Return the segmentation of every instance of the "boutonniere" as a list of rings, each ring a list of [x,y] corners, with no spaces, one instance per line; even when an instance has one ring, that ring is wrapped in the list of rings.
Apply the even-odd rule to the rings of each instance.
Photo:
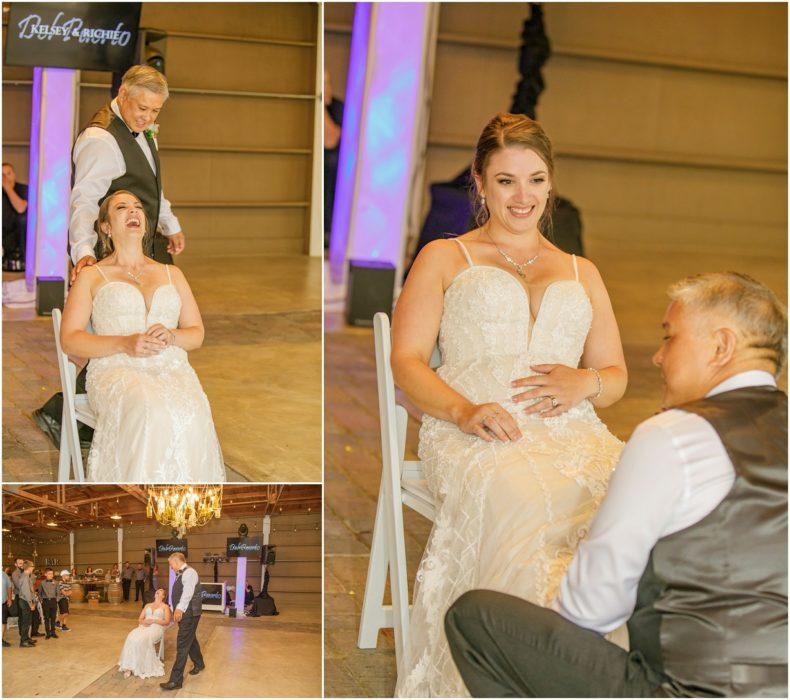
[[[159,128],[159,123],[155,123],[148,127],[144,132],[149,138],[154,139],[158,138]]]

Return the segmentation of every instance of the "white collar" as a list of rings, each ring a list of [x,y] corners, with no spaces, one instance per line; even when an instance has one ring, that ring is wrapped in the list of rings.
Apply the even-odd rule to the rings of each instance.
[[[762,370],[748,370],[734,375],[725,380],[713,388],[706,394],[706,398],[725,392],[747,387],[770,385],[776,387],[776,382],[774,376],[769,372]]]
[[[112,110],[116,115],[123,123],[130,132],[134,132],[128,125],[123,118],[117,103],[117,98],[113,98],[110,104]]]

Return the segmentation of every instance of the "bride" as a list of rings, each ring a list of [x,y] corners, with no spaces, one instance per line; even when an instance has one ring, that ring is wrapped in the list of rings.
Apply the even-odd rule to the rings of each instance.
[[[499,114],[487,124],[478,142],[473,168],[479,205],[479,227],[453,240],[439,240],[426,246],[416,260],[394,311],[392,365],[396,382],[425,413],[420,433],[419,454],[438,507],[432,532],[418,571],[410,631],[410,646],[398,672],[398,696],[468,696],[451,657],[443,629],[443,618],[450,605],[466,590],[484,588],[512,594],[542,605],[548,605],[603,495],[622,446],[597,417],[594,408],[611,405],[625,393],[627,374],[617,323],[602,279],[592,262],[563,253],[541,234],[549,220],[555,183],[551,144],[539,124],[523,115]],[[443,365],[435,373],[427,365],[438,336]]]
[[[143,254],[146,218],[141,202],[132,192],[120,190],[104,200],[99,211],[99,239],[108,255],[98,263],[81,271],[71,289],[62,315],[61,342],[64,352],[89,359],[86,384],[88,400],[98,419],[88,460],[87,479],[94,481],[148,483],[153,482],[217,482],[225,480],[224,465],[207,398],[186,354],[202,345],[204,330],[198,306],[180,269],[158,263]],[[90,319],[94,333],[85,330]]]
[[[158,677],[164,675],[164,666],[155,649],[157,643],[163,643],[164,632],[171,622],[171,612],[169,606],[164,603],[165,591],[161,588],[156,591],[154,601],[144,607],[138,619],[139,625],[128,634],[123,647],[119,661],[119,671],[124,673],[125,678],[135,675],[140,678]]]

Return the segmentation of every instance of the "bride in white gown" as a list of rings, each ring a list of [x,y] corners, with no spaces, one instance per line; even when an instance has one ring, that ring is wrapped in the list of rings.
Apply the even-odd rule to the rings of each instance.
[[[139,625],[128,634],[118,662],[119,670],[127,678],[132,675],[141,678],[158,677],[164,675],[164,666],[157,653],[155,645],[163,641],[164,632],[171,622],[171,612],[169,606],[164,603],[165,591],[159,588],[155,594],[155,600],[143,608],[139,617]]]
[[[110,252],[103,260],[79,273],[69,293],[63,314],[60,341],[65,352],[89,359],[86,384],[88,400],[98,419],[87,465],[87,480],[111,482],[224,482],[225,470],[208,400],[186,354],[202,345],[204,333],[200,312],[185,277],[176,266],[159,264],[143,254],[146,219],[140,200],[130,192],[119,190],[102,203],[99,213],[100,241]],[[94,333],[85,331],[90,319]]]
[[[442,623],[448,607],[464,592],[478,587],[508,593],[541,605],[550,604],[562,576],[602,498],[622,446],[597,417],[593,406],[610,406],[624,394],[627,376],[618,328],[605,287],[594,264],[562,252],[541,235],[540,228],[550,212],[554,177],[550,143],[538,124],[522,115],[498,115],[487,125],[479,141],[473,168],[482,212],[480,227],[453,240],[440,240],[427,245],[415,262],[394,312],[392,365],[396,382],[425,413],[420,433],[419,454],[438,505],[434,526],[417,575],[410,630],[410,646],[400,666],[396,693],[401,696],[468,696],[450,655]],[[443,360],[435,374],[427,365],[437,336]]]

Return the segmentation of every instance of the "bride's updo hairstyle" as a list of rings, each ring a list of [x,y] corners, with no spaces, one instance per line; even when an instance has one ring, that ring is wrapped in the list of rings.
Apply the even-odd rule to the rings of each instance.
[[[546,164],[551,188],[547,202],[539,223],[540,231],[545,234],[550,229],[552,213],[555,204],[554,163],[551,142],[538,122],[523,114],[499,113],[486,124],[478,140],[472,166],[472,174],[483,180],[485,171],[492,155],[499,150],[509,147],[520,147],[534,151]],[[476,224],[480,227],[489,220],[490,214],[476,186],[473,189],[473,202]]]
[[[100,251],[99,259],[103,258],[115,251],[112,239],[103,229],[104,225],[109,226],[109,209],[112,202],[119,195],[125,194],[135,198],[142,206],[142,202],[133,192],[126,190],[118,190],[107,197],[103,200],[99,208],[98,217],[98,235]],[[149,237],[147,217],[143,211],[143,224],[145,228],[143,239],[143,248],[145,249]]]
[[[720,315],[730,320],[744,348],[753,350],[758,357],[774,363],[776,377],[783,370],[787,355],[787,309],[769,288],[745,274],[736,272],[698,274],[683,279],[668,287],[669,300],[681,302],[702,316]]]

